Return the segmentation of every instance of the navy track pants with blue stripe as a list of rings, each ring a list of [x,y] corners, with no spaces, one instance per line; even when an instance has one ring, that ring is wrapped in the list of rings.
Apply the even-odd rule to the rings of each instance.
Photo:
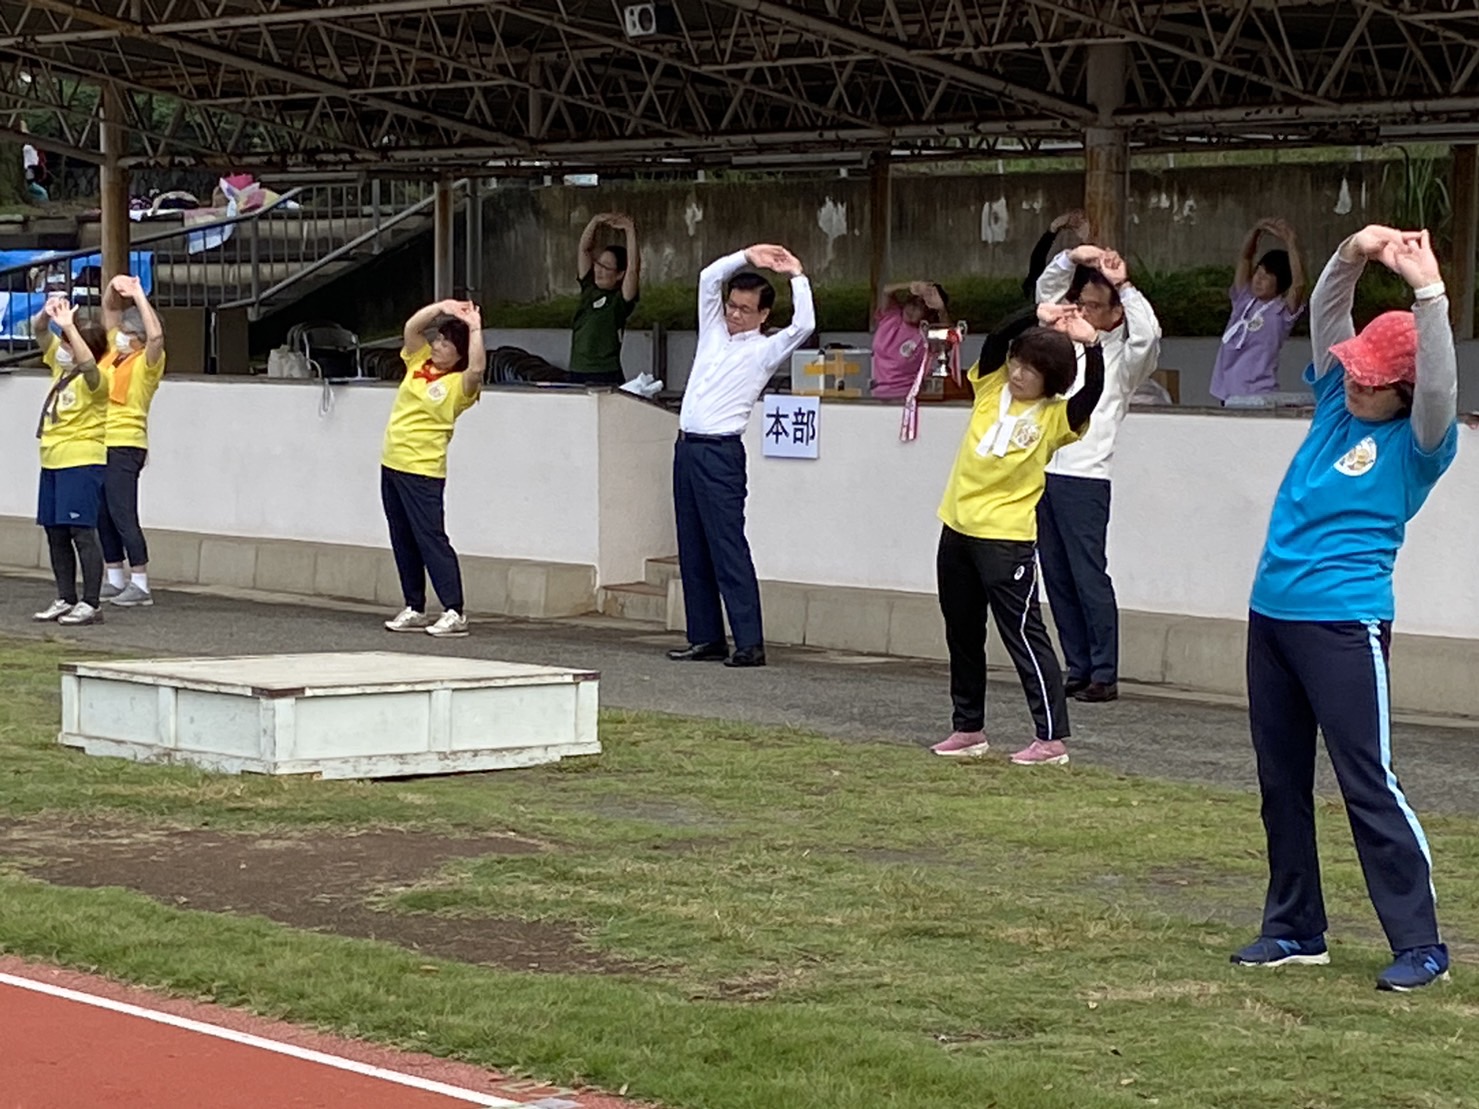
[[[1369,894],[1393,951],[1439,943],[1429,844],[1401,788],[1392,765],[1389,686],[1390,625],[1377,622],[1302,622],[1275,619],[1250,613],[1247,661],[1251,733],[1257,761],[1270,870],[1262,934],[1275,938],[1310,939],[1327,929],[1316,844],[1313,791],[1317,727],[1322,733],[1342,793]]]

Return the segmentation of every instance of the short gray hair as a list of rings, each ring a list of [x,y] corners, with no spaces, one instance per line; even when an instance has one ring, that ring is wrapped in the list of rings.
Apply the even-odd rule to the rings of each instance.
[[[119,329],[124,332],[144,337],[147,333],[142,314],[137,307],[129,307],[122,312]]]

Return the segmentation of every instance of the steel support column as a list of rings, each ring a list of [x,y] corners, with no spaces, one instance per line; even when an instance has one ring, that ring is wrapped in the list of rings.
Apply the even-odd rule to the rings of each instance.
[[[1446,281],[1450,302],[1451,318],[1457,340],[1474,338],[1475,312],[1475,280],[1476,254],[1479,250],[1479,145],[1468,143],[1452,147],[1453,161],[1450,188],[1453,219],[1452,259]]]
[[[131,224],[129,218],[129,172],[118,163],[125,152],[126,136],[121,93],[114,87],[104,86],[101,98],[102,125],[100,130],[102,161],[100,187],[101,229],[101,256],[104,285],[117,275],[130,273],[129,251],[131,238]]]
[[[892,200],[892,183],[891,162],[887,154],[875,154],[870,162],[869,218],[870,222],[869,286],[870,290],[869,316],[865,326],[871,329],[872,313],[878,304],[881,291],[888,279],[891,260]]]

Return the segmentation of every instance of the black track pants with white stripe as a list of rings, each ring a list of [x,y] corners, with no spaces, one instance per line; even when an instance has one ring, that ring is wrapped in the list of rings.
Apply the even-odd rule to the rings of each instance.
[[[944,526],[937,555],[937,581],[949,655],[954,730],[968,732],[985,729],[987,614],[991,612],[1003,643],[1019,674],[1039,740],[1066,740],[1070,730],[1061,669],[1045,627],[1036,595],[1035,547],[1034,543],[969,537]]]

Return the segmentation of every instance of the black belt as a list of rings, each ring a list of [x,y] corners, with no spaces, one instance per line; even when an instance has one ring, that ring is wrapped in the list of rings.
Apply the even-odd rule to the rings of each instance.
[[[706,443],[719,443],[735,441],[742,439],[742,434],[716,435],[709,435],[690,433],[680,430],[677,437],[679,441]]]

